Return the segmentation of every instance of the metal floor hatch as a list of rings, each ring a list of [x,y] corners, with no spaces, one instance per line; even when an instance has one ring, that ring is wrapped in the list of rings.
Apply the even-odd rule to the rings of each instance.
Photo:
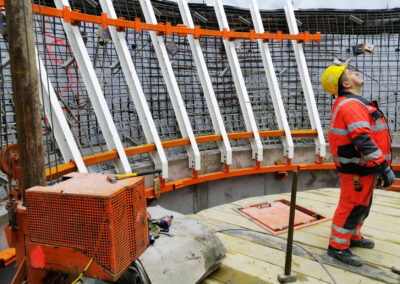
[[[244,215],[257,224],[273,234],[278,234],[285,233],[288,229],[290,205],[289,200],[281,199],[271,202],[266,202],[250,205],[236,209],[240,214]],[[297,229],[323,222],[331,219],[303,207],[296,205],[294,228]]]

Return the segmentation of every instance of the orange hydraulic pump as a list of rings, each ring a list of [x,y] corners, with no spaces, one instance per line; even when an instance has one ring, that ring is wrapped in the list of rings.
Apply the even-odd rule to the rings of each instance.
[[[16,202],[16,227],[7,226],[5,229],[10,247],[15,247],[17,252],[17,264],[19,268],[12,283],[22,283],[23,279],[27,277],[30,283],[44,283],[51,273],[58,272],[76,277],[85,270],[85,276],[95,278],[112,281],[117,280],[137,257],[146,249],[149,243],[145,192],[143,176],[120,180],[113,184],[107,181],[106,175],[98,174],[84,174],[74,173],[69,175],[67,180],[49,187],[37,186],[26,191],[26,208],[20,202]]]

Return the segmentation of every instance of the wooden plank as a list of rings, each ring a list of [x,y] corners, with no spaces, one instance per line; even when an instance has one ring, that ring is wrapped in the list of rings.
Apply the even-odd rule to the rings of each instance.
[[[314,192],[299,192],[298,195],[299,197],[317,201],[321,203],[338,205],[339,197],[323,196]],[[384,214],[397,217],[400,217],[400,211],[398,208],[394,208],[386,206],[379,205],[379,203],[373,201],[370,212],[376,212],[380,214]],[[400,218],[397,218],[393,220],[398,220],[398,223],[400,227]]]
[[[352,248],[353,252],[359,255],[364,259],[365,263],[360,269],[347,266],[325,254],[328,243],[331,221],[322,223],[295,231],[294,236],[295,242],[300,244],[314,254],[319,255],[322,260],[332,266],[339,267],[343,272],[352,273],[358,277],[364,277],[362,283],[371,283],[372,280],[365,277],[371,277],[386,283],[400,283],[400,277],[390,272],[389,268],[398,262],[400,251],[400,241],[398,237],[400,230],[400,214],[400,210],[396,208],[398,197],[390,198],[398,193],[384,192],[375,195],[373,208],[363,227],[363,236],[375,239],[376,247],[372,250],[357,248]],[[259,231],[263,231],[263,229],[251,221],[237,213],[233,209],[251,204],[277,200],[283,198],[289,200],[289,193],[248,198],[202,211],[197,218],[215,230],[228,229],[247,229]],[[297,204],[315,211],[326,216],[332,216],[336,208],[339,195],[339,189],[324,189],[320,191],[316,190],[304,192],[298,192]],[[268,250],[280,251],[283,255],[285,241],[266,235],[242,230],[236,231],[223,232],[224,235],[231,235],[230,239],[241,239],[245,241],[235,240],[241,244],[234,250],[254,257],[253,253],[257,253],[261,248],[249,252],[247,242],[253,245],[258,245]],[[302,254],[294,248],[294,255],[311,263],[317,264],[310,256]],[[338,283],[353,283],[350,277]],[[310,275],[308,268],[300,270],[305,274]],[[326,276],[324,280],[330,279]],[[286,237],[286,234],[280,236]],[[315,278],[319,278],[312,274]]]
[[[218,236],[224,244],[228,251],[242,254],[261,261],[278,264],[284,268],[285,256],[285,252],[264,246],[245,240],[224,234],[218,234]],[[318,280],[323,280],[327,281],[330,280],[326,273],[322,268],[318,268],[315,261],[306,258],[293,255],[292,260],[292,271],[304,274],[308,277],[314,278]],[[364,277],[342,269],[326,265],[329,271],[338,283],[381,283],[365,277]]]
[[[251,197],[239,200],[236,201],[231,203],[232,204],[237,205],[237,207],[246,206],[250,204],[259,203],[265,201],[273,201],[281,199],[287,199],[290,200],[290,198],[288,199],[288,196],[281,193],[282,194],[263,195],[264,196]]]
[[[374,189],[374,195],[375,195],[383,197],[387,197],[389,199],[393,199],[399,201],[400,199],[400,192],[386,191],[388,190],[378,189]],[[339,195],[340,191],[340,188],[323,188],[319,189],[315,189],[315,191],[328,192],[337,192]],[[312,191],[314,190],[309,190]]]
[[[380,230],[384,232],[399,234],[400,232],[400,218],[391,217],[387,215],[376,212],[371,212],[370,216],[366,220],[364,227],[368,227]],[[328,217],[332,217],[336,208],[337,204],[329,203],[324,203],[323,200],[318,202],[313,201],[308,198],[303,198],[300,191],[297,200],[297,204],[307,208]],[[250,198],[245,199],[228,204],[221,205],[213,208],[236,208],[262,202],[268,201],[272,201],[284,198],[285,199],[290,200],[289,196],[284,194],[277,195],[269,195]]]
[[[230,204],[225,204],[225,205],[205,210],[199,213],[202,216],[222,221],[228,224],[234,225],[258,231],[265,231],[262,228],[247,218],[229,209]],[[295,241],[303,244],[308,245],[325,250],[328,246],[330,232],[324,234],[322,233],[316,234],[303,230],[296,230],[294,236]],[[390,269],[399,257],[397,256],[376,250],[361,250],[356,249],[357,251],[364,260],[374,265],[380,265]],[[386,250],[389,248],[390,244],[387,243]],[[286,233],[279,236],[286,237]],[[314,225],[314,227],[318,227],[318,225]],[[396,246],[394,243],[392,247]]]
[[[400,218],[393,217],[383,214],[379,212],[371,212],[366,221],[363,228],[367,227],[381,230],[383,233],[387,232],[391,235],[396,234],[400,234]],[[302,192],[298,192],[298,196],[296,200],[297,204],[305,207],[318,213],[328,217],[332,217],[336,209],[337,203],[325,203],[323,199],[320,198],[317,203],[309,198],[303,198]],[[236,208],[246,206],[250,204],[258,203],[268,201],[273,201],[284,198],[285,199],[290,200],[289,192],[285,194],[263,195],[264,196],[253,197],[240,200],[233,203],[221,205],[213,208],[220,208],[227,207]],[[382,236],[382,233],[378,234]]]
[[[261,234],[250,231],[242,230],[245,229],[234,225],[227,225],[223,222],[196,215],[192,217],[209,226],[213,231],[221,231],[229,228],[234,230],[225,231],[222,233],[232,235],[238,238],[244,239],[260,245],[270,247],[270,248],[285,251],[286,247],[286,236],[283,240],[281,237],[267,234]],[[325,247],[321,249],[308,245],[307,240],[311,240],[308,236],[305,241],[307,243],[301,243],[300,245],[314,255],[318,255],[320,260],[329,265],[335,266],[345,270],[349,270],[355,273],[368,277],[372,277],[380,281],[387,283],[397,283],[400,281],[400,277],[396,277],[393,273],[388,272],[388,268],[381,267],[375,263],[366,262],[362,268],[352,268],[345,265],[326,255],[326,251]],[[296,244],[293,248],[293,254],[310,259],[314,261],[314,259],[302,249],[301,250]],[[299,232],[295,232],[296,235]],[[317,266],[320,265],[316,263]]]
[[[236,214],[236,216],[230,213],[211,208],[211,209],[204,210],[198,213],[198,215],[217,220],[224,222],[227,224],[229,224],[241,227],[248,228],[255,230],[260,230],[260,226],[259,226],[250,220],[246,218],[241,216],[236,213],[232,211],[232,213]]]
[[[387,190],[380,189],[376,189],[375,192],[377,194],[382,196],[386,196],[390,198],[393,198],[400,199],[400,192],[387,191]]]
[[[376,217],[374,212],[371,212],[364,225],[362,231],[364,236],[371,238],[389,242],[397,245],[400,244],[400,241],[398,237],[398,231],[396,225],[392,226],[390,222],[392,218],[395,223],[394,217],[387,216],[386,215],[382,221],[382,217]],[[302,205],[319,213],[325,215],[330,215],[323,212],[329,207],[333,207],[332,205],[326,206],[320,204],[322,203],[309,202],[311,201],[300,198],[298,204]],[[226,204],[216,207],[227,212],[233,211],[232,207],[233,208],[263,201],[265,201],[264,196],[255,198],[245,199],[251,202],[243,202],[246,204],[237,205],[234,203]],[[331,221],[321,223],[321,226],[330,227],[331,225]],[[275,196],[272,200],[274,200],[279,196]],[[388,249],[387,249],[382,252],[388,252]],[[304,202],[308,203],[305,206]],[[329,236],[330,232],[326,235]],[[307,231],[307,228],[303,229]],[[393,230],[391,232],[387,230]],[[315,226],[309,227],[311,228]]]
[[[228,252],[223,260],[219,269],[210,276],[219,281],[231,284],[243,284],[266,283],[278,283],[277,278],[278,274],[283,273],[283,269],[279,266],[264,262],[242,254],[233,252]],[[327,282],[317,280],[299,273],[297,282],[304,283],[325,283]]]
[[[208,278],[201,282],[203,284],[222,284],[225,283],[218,280],[211,277],[209,278]]]
[[[363,225],[362,232],[364,236],[368,238],[377,239],[397,244],[400,244],[399,236],[398,233],[390,232],[379,229],[374,228],[369,226],[368,224],[368,220],[367,219],[367,223]],[[328,224],[330,229],[331,222],[327,223],[321,223],[321,226],[327,226],[328,226]]]
[[[400,255],[397,249],[400,242],[398,234],[377,229],[369,227],[364,225],[362,231],[363,235],[367,238],[371,238],[375,240],[375,241],[380,240],[385,241],[391,244],[395,244],[395,248],[394,246],[391,254]],[[207,225],[211,226],[216,224],[220,225],[216,228],[220,229],[223,228],[227,229],[233,227],[229,224],[226,224],[220,221],[212,219],[205,218],[199,215],[192,215],[193,218],[199,218],[203,223],[207,223]],[[329,236],[331,227],[331,221],[327,221],[319,224],[318,226],[312,226],[301,229],[301,231],[306,231],[311,233],[315,233],[314,228],[324,227],[327,233],[325,236]],[[382,252],[387,252],[386,250],[384,251]],[[224,226],[221,225],[224,224]],[[321,229],[316,229],[319,230]],[[389,247],[390,249],[390,244]]]
[[[396,217],[391,219],[390,216],[381,212],[376,211],[376,208],[373,204],[373,208],[371,209],[371,213],[376,213],[370,215],[367,219],[365,224],[374,228],[381,229],[385,231],[394,232],[400,234],[400,218]],[[297,204],[306,207],[319,213],[325,216],[332,217],[337,205],[338,204],[332,203],[328,203],[324,202],[324,198],[320,198],[316,201],[317,198],[312,199],[312,196],[308,196],[306,197],[300,192],[297,199]],[[285,198],[289,200],[289,194]]]
[[[400,256],[400,245],[398,244],[393,243],[389,240],[385,241],[374,238],[376,237],[371,236],[371,237],[375,242],[375,246],[373,250],[376,251],[383,252],[397,257]],[[312,226],[301,229],[300,230],[318,235],[327,237],[331,234],[331,230],[330,226],[324,226],[314,225],[316,226]],[[364,232],[366,231],[362,228],[362,232],[365,237],[367,237]]]
[[[400,207],[400,199],[395,198],[391,198],[389,197],[376,194],[375,193],[378,190],[374,190],[373,203],[378,205],[390,207],[397,209]],[[306,192],[308,193],[317,194],[317,195],[333,197],[338,199],[339,197],[340,192],[331,191],[319,190],[310,190]]]

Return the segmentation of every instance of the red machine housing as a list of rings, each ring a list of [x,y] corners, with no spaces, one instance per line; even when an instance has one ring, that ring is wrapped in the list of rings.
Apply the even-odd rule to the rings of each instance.
[[[78,174],[74,173],[71,178],[63,182],[47,187],[36,186],[26,191],[27,225],[28,244],[27,255],[29,266],[34,269],[59,271],[71,274],[79,274],[93,257],[93,261],[85,275],[90,277],[113,281],[117,280],[135,259],[147,248],[149,239],[148,235],[147,214],[144,181],[144,177],[138,177],[120,180],[113,184],[107,181],[105,175],[97,174]]]

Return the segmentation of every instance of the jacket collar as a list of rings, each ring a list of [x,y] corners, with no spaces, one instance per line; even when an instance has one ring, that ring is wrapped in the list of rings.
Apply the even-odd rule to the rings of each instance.
[[[356,95],[349,93],[342,93],[344,94],[340,94],[339,97],[353,98],[358,100],[365,104],[365,105],[369,105],[370,103],[371,102],[366,99],[358,95]]]

